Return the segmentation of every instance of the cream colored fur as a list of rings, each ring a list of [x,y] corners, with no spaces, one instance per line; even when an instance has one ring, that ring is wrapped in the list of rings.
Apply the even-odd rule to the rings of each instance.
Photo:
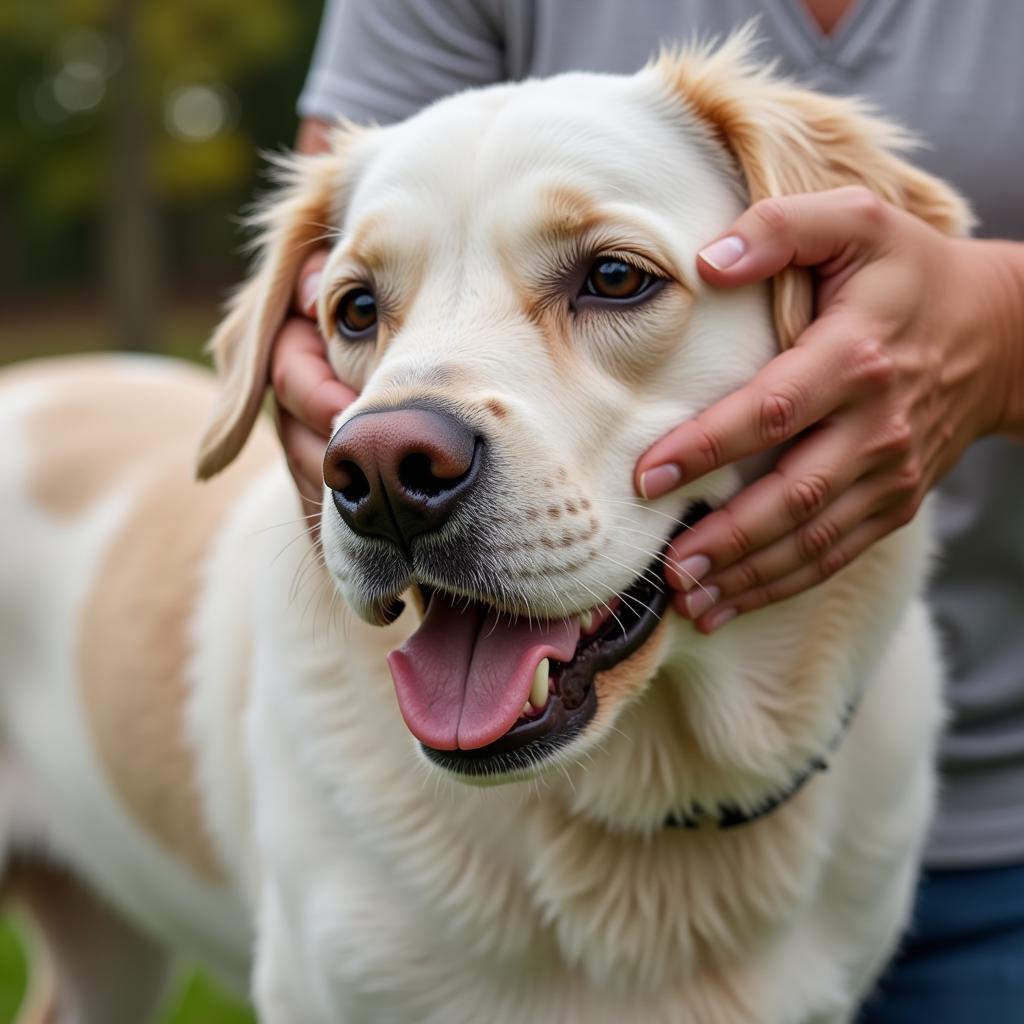
[[[929,552],[924,515],[810,593],[745,617],[708,639],[671,616],[634,657],[597,678],[598,712],[583,734],[532,773],[477,790],[427,764],[400,718],[384,659],[417,625],[413,606],[392,626],[374,627],[390,585],[451,584],[442,565],[405,578],[390,556],[344,527],[327,496],[321,530],[323,557],[307,543],[297,498],[282,465],[240,470],[233,461],[257,420],[274,335],[308,246],[332,238],[318,309],[334,367],[363,393],[337,424],[363,410],[431,397],[453,404],[488,442],[496,467],[472,536],[483,544],[471,592],[510,612],[554,616],[593,607],[623,591],[661,549],[688,498],[720,503],[740,488],[740,470],[730,467],[652,504],[636,500],[630,483],[636,458],[658,436],[749,378],[809,317],[808,291],[794,274],[768,289],[713,293],[694,274],[695,253],[755,197],[860,183],[949,231],[965,230],[969,215],[953,192],[892,155],[904,138],[851,102],[814,97],[751,67],[743,37],[716,51],[666,56],[632,78],[581,74],[463,93],[393,128],[340,131],[331,154],[292,161],[283,191],[260,218],[260,261],[212,342],[222,384],[198,457],[205,485],[188,485],[167,469],[190,439],[155,414],[141,449],[83,510],[60,497],[62,437],[47,430],[86,369],[109,391],[167,388],[162,404],[192,406],[210,386],[171,366],[103,361],[0,377],[0,428],[8,442],[0,469],[0,640],[3,734],[0,815],[10,865],[54,863],[105,900],[112,944],[139,929],[139,952],[159,989],[149,944],[199,952],[226,976],[249,982],[263,1024],[688,1021],[703,1024],[839,1024],[851,1018],[904,928],[933,797],[932,747],[940,721],[940,658],[919,594]],[[125,760],[109,753],[131,724],[98,738],[90,688],[81,684],[82,621],[122,550],[156,559],[179,534],[192,492],[237,474],[206,537],[151,583],[191,595],[181,678],[153,680],[140,660],[137,684],[188,689],[183,711],[168,723],[192,761],[169,772],[136,745],[139,778],[179,779],[175,822],[191,798],[206,834],[167,843],[168,816],[123,801]],[[563,265],[611,251],[653,265],[669,282],[654,299],[631,310],[569,313]],[[111,1011],[102,971],[89,991],[68,942],[55,951],[60,1023],[139,1024],[139,992],[128,1010]],[[773,814],[738,830],[668,829],[665,816],[723,804],[755,808],[822,754],[831,764]],[[384,314],[377,342],[344,342],[332,324],[343,291],[372,278]],[[152,607],[141,592],[122,615],[88,622],[109,645]],[[142,549],[131,514],[156,483],[167,487],[169,511],[151,510]],[[81,411],[67,427],[84,439],[101,434]],[[458,522],[444,527],[446,544],[460,539]],[[111,451],[74,454],[102,465]]]

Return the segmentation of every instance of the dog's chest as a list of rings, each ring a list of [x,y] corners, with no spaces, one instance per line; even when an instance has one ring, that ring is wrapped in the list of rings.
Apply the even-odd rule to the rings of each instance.
[[[782,879],[761,874],[756,887],[743,861],[778,862],[777,854],[742,836],[724,853],[704,839],[673,830],[645,844],[567,818],[557,800],[537,801],[535,789],[449,790],[424,779],[400,723],[391,723],[390,692],[363,679],[362,691],[370,696],[317,702],[316,718],[333,723],[331,741],[305,744],[320,750],[313,761],[268,766],[282,785],[282,771],[296,774],[277,794],[310,829],[278,837],[268,852],[284,905],[307,908],[280,927],[294,929],[274,945],[310,951],[305,963],[290,962],[286,973],[306,973],[305,995],[320,1006],[345,1007],[351,1020],[479,1020],[459,1007],[488,1007],[490,1019],[513,1022],[566,1020],[585,1009],[591,1021],[622,1021],[644,1008],[645,1020],[675,1020],[683,1004],[697,1014],[722,996],[724,958],[717,951],[753,951],[760,943],[766,918],[778,915],[780,903],[795,908],[794,885],[807,879],[793,862]],[[761,987],[748,978],[728,998],[738,1000],[735,1021],[747,1021],[745,992]],[[324,780],[345,777],[347,785],[330,787]],[[315,793],[329,804],[315,810]],[[323,856],[309,859],[315,844]],[[782,821],[776,841],[786,838]]]

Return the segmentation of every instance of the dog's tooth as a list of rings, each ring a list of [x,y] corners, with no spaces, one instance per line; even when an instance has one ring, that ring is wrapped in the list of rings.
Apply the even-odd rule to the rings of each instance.
[[[544,657],[538,665],[535,671],[530,693],[529,702],[536,710],[544,709],[548,699],[548,687],[550,668],[550,660]]]
[[[582,632],[586,633],[590,631],[593,625],[593,611],[587,610],[579,614],[580,623]]]
[[[529,701],[525,701],[523,707],[521,711],[520,717],[527,717],[531,713],[532,707]]]

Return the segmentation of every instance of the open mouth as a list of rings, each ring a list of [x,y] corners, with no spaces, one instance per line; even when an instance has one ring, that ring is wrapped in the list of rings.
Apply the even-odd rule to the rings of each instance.
[[[650,639],[668,603],[660,555],[641,572],[625,592],[588,610],[559,619],[539,619],[505,614],[481,602],[437,590],[426,591],[428,602],[420,628],[388,658],[403,718],[430,760],[447,769],[468,776],[504,775],[531,768],[579,735],[597,710],[596,676],[631,656]],[[703,502],[692,504],[682,522],[691,526],[710,510]]]

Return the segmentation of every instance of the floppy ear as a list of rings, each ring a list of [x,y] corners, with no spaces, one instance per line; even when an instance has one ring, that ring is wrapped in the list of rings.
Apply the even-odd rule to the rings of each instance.
[[[817,191],[858,184],[950,235],[967,234],[974,222],[966,202],[947,184],[907,163],[897,155],[915,147],[916,141],[908,132],[876,115],[868,104],[856,98],[837,98],[810,92],[782,78],[753,58],[754,30],[750,24],[729,37],[721,47],[693,47],[676,54],[663,54],[656,64],[688,108],[730,151],[743,175],[751,204],[761,199]],[[773,301],[776,329],[781,347],[788,348],[812,319],[812,282],[808,271],[789,267],[773,280]]]
[[[312,156],[292,156],[278,161],[277,188],[263,207],[249,222],[259,232],[254,246],[258,254],[249,278],[230,300],[227,311],[208,345],[221,383],[220,397],[200,442],[196,471],[201,480],[218,473],[237,456],[253,427],[267,387],[272,342],[287,313],[300,267],[318,242],[337,229],[342,186],[342,161],[337,144],[329,153]]]

